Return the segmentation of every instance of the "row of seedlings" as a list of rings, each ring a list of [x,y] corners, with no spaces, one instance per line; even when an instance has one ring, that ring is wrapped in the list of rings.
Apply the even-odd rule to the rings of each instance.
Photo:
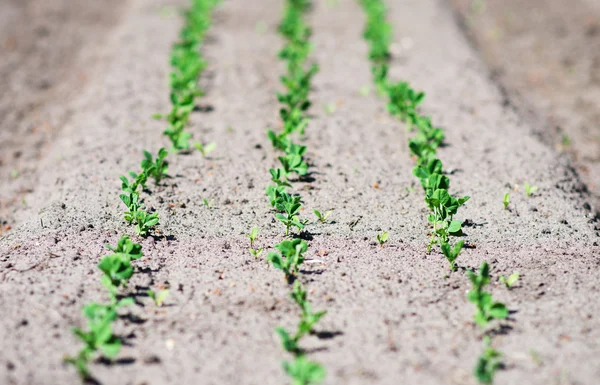
[[[87,330],[73,328],[74,334],[85,344],[77,355],[66,357],[65,362],[74,366],[84,381],[92,379],[89,369],[89,362],[98,356],[111,360],[118,356],[122,343],[121,339],[113,333],[113,324],[117,320],[119,308],[134,304],[134,299],[118,292],[125,289],[134,272],[132,261],[142,258],[142,247],[130,240],[128,236],[122,236],[115,247],[105,245],[113,253],[102,258],[98,266],[103,273],[101,281],[107,290],[110,301],[105,304],[92,302],[84,306],[83,313],[87,320]],[[181,32],[180,41],[174,44],[171,55],[171,64],[173,69],[170,75],[172,110],[166,117],[170,125],[164,133],[171,139],[173,151],[188,149],[191,135],[183,130],[194,107],[194,98],[203,95],[196,82],[206,65],[199,52],[200,45],[210,24],[211,11],[218,1],[212,0],[193,0],[191,8],[185,11],[185,24]],[[140,199],[139,190],[147,189],[147,182],[152,177],[157,185],[167,175],[168,163],[166,159],[169,153],[165,148],[161,148],[155,159],[149,151],[144,151],[140,173],[129,172],[129,177],[121,176],[122,193],[119,197],[126,207],[124,214],[125,221],[134,225],[137,235],[144,237],[159,223],[158,213],[150,213],[145,210]],[[147,293],[154,301],[157,306],[161,306],[168,293],[168,289],[156,292],[150,289]],[[206,150],[199,142],[196,146],[205,154]]]
[[[457,270],[456,261],[464,245],[464,239],[452,243],[451,236],[462,236],[462,222],[453,218],[459,209],[470,197],[454,197],[449,193],[450,179],[444,172],[441,160],[437,158],[437,149],[444,141],[444,130],[433,125],[431,118],[420,114],[417,107],[424,101],[425,93],[414,90],[407,81],[391,82],[388,78],[388,72],[391,55],[389,48],[393,37],[392,25],[386,21],[387,9],[383,0],[359,0],[367,16],[367,20],[363,35],[369,45],[369,55],[373,81],[379,93],[388,98],[387,107],[389,113],[404,122],[410,130],[416,131],[415,135],[409,139],[409,149],[417,161],[412,173],[418,177],[425,192],[425,201],[431,212],[427,218],[432,227],[430,241],[427,247],[429,253],[434,245],[438,244],[442,253],[448,261],[453,272]],[[469,271],[469,276],[474,288],[468,293],[468,299],[477,305],[476,322],[484,328],[490,320],[506,318],[509,312],[504,304],[492,301],[490,294],[482,290],[489,281],[489,265],[484,262],[478,274]],[[481,383],[491,383],[495,372],[500,366],[500,354],[490,347],[490,339],[486,334],[484,352],[477,362],[474,374]]]
[[[309,120],[306,112],[311,104],[308,98],[311,86],[311,80],[318,70],[318,65],[306,63],[311,50],[310,42],[311,30],[305,22],[304,17],[311,5],[309,0],[287,0],[283,18],[278,30],[285,39],[285,46],[279,53],[279,58],[286,63],[287,73],[280,79],[286,91],[277,95],[278,99],[282,106],[279,112],[283,125],[282,130],[278,133],[268,129],[268,137],[275,149],[284,152],[279,158],[280,167],[270,169],[272,184],[267,187],[266,194],[270,203],[275,210],[275,218],[285,225],[285,235],[293,238],[284,240],[274,246],[277,251],[268,253],[267,259],[274,267],[283,271],[288,284],[293,285],[290,296],[300,309],[300,318],[295,332],[290,332],[279,326],[275,332],[280,336],[283,348],[295,358],[291,361],[283,361],[283,368],[294,384],[301,385],[317,384],[325,378],[325,369],[318,363],[307,359],[305,352],[300,346],[301,339],[312,331],[319,320],[325,315],[326,311],[314,312],[307,296],[307,291],[296,277],[299,267],[304,261],[308,246],[305,240],[293,236],[293,230],[302,231],[309,220],[299,219],[299,214],[302,209],[301,195],[288,193],[288,188],[292,187],[290,177],[294,174],[301,177],[307,174],[308,165],[304,158],[307,147],[296,143],[292,139],[292,134],[304,135]]]

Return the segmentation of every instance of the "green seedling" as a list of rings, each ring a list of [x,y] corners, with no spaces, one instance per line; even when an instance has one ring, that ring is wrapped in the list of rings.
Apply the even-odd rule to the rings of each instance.
[[[113,305],[103,305],[95,303],[91,303],[83,307],[83,312],[87,320],[87,331],[77,328],[73,328],[73,333],[84,343],[84,347],[80,351],[75,357],[66,357],[64,362],[74,366],[83,380],[91,379],[88,364],[99,351],[105,358],[114,359],[118,354],[121,348],[121,340],[112,333],[112,324],[117,317],[117,310],[121,307],[131,305],[134,299],[126,298]]]
[[[270,185],[266,188],[265,193],[269,200],[271,205],[275,208],[276,204],[279,200],[284,199],[282,198],[287,192],[285,186],[276,186]]]
[[[157,292],[150,290],[147,291],[148,296],[152,299],[157,307],[161,307],[164,301],[167,297],[169,293],[169,289],[164,289],[166,290],[161,290]]]
[[[377,236],[377,240],[381,247],[383,248],[385,243],[387,242],[389,234],[388,232],[383,232],[382,234],[378,234]]]
[[[513,286],[518,280],[520,276],[519,272],[514,272],[507,278],[503,276],[500,276],[499,281],[505,285],[510,290]]]
[[[144,158],[141,164],[142,169],[146,179],[149,177],[153,177],[158,184],[162,178],[167,175],[168,163],[165,159],[168,155],[168,151],[162,147],[158,153],[157,159],[155,161],[152,156],[148,151],[144,151]]]
[[[510,193],[505,193],[504,196],[503,201],[504,209],[506,210],[508,207],[510,203]]]
[[[270,169],[271,179],[278,187],[284,186],[285,187],[292,187],[290,183],[287,182],[287,174],[285,170],[280,168],[276,168],[278,169]]]
[[[562,136],[561,143],[563,147],[569,147],[571,144],[572,143],[571,140],[568,135],[564,134]]]
[[[301,353],[301,349],[299,347],[297,341],[288,331],[281,327],[275,329],[276,333],[280,336],[281,342],[283,347],[286,351],[296,355]]]
[[[113,301],[116,301],[117,292],[120,286],[126,287],[127,283],[133,274],[133,267],[130,261],[136,260],[142,257],[142,251],[140,245],[131,241],[127,236],[123,236],[118,242],[116,248],[106,244],[105,246],[114,253],[106,256],[100,261],[98,267],[104,274],[101,280],[102,284],[107,288]]]
[[[301,155],[289,153],[284,156],[278,157],[283,169],[285,177],[291,173],[296,173],[301,176],[306,175],[308,167],[307,163],[303,159]]]
[[[263,251],[263,248],[253,249],[254,248],[249,248],[249,250],[250,254],[254,256],[256,259],[259,258]]]
[[[252,248],[255,241],[258,237],[259,233],[259,228],[257,227],[253,227],[250,231],[250,233],[246,235],[250,240],[250,247]]]
[[[289,235],[289,231],[291,227],[295,227],[299,230],[303,230],[307,221],[300,221],[298,214],[302,207],[302,204],[300,203],[301,197],[291,195],[285,192],[275,201],[275,209],[280,212],[275,214],[276,218],[286,226],[285,236]]]
[[[464,241],[460,240],[453,246],[446,242],[441,242],[440,247],[442,252],[450,264],[451,270],[456,271],[457,269],[456,264],[456,260],[460,254],[461,251],[464,245]]]
[[[307,359],[302,354],[290,362],[284,361],[283,364],[284,371],[291,377],[293,385],[311,385],[320,383],[324,380],[326,373],[322,365]]]
[[[529,197],[538,190],[538,187],[536,186],[530,186],[530,184],[526,182],[524,186],[525,186],[525,189],[527,197]]]
[[[308,245],[304,240],[297,239],[283,241],[274,247],[280,251],[278,252],[271,252],[267,255],[267,259],[274,267],[283,271],[288,281],[296,274],[299,266],[303,263],[305,258],[303,254],[307,251]]]
[[[330,215],[331,215],[331,211],[328,211],[322,214],[321,212],[315,209],[313,211],[317,218],[321,223],[325,223]]]
[[[502,365],[501,360],[502,356],[500,352],[492,348],[489,336],[484,336],[484,351],[478,359],[473,373],[476,379],[482,384],[492,384],[496,372]]]
[[[204,206],[210,209],[214,208],[213,207],[214,201],[214,199],[211,199],[210,201],[205,198],[202,199]]]
[[[307,299],[307,293],[299,281],[295,281],[291,297],[301,309],[301,318],[296,335],[294,338],[297,342],[305,335],[313,331],[314,326],[327,312],[325,311],[313,312],[311,304]]]
[[[212,142],[204,145],[199,142],[197,142],[193,145],[202,153],[203,157],[205,157],[213,151],[216,147],[216,143]]]
[[[157,225],[159,221],[158,213],[153,213],[151,214],[141,210],[137,210],[135,214],[136,228],[136,233],[139,235],[144,237],[148,235],[150,229]]]
[[[489,269],[487,262],[483,262],[478,273],[472,271],[468,271],[468,276],[472,283],[472,288],[467,295],[468,300],[476,305],[476,312],[474,318],[476,323],[482,327],[486,327],[489,322],[494,319],[505,319],[508,315],[508,310],[505,304],[493,301],[490,293],[484,291],[484,287],[490,282]]]
[[[327,115],[331,115],[336,111],[337,107],[335,103],[329,103],[325,105],[324,106],[324,111],[325,111]]]

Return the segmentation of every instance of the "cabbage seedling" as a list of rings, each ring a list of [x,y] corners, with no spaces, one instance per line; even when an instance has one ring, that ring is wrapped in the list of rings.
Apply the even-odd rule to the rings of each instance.
[[[381,234],[377,234],[376,238],[382,248],[383,248],[385,243],[387,242],[389,234],[388,232],[384,232]]]
[[[468,276],[472,283],[472,288],[467,295],[468,300],[476,305],[476,312],[474,318],[476,323],[482,327],[485,327],[492,319],[503,319],[508,317],[508,310],[505,304],[493,301],[490,293],[484,291],[484,287],[490,282],[489,269],[487,262],[483,262],[478,273],[472,271],[468,271]]]

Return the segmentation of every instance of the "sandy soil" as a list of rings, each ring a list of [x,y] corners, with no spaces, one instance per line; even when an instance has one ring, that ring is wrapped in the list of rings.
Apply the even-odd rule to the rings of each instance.
[[[566,152],[589,189],[592,197],[591,205],[600,214],[600,106],[598,102],[600,98],[600,2],[595,0],[579,0],[567,2],[559,0],[533,0],[525,2],[517,0],[452,0],[462,22],[473,41],[480,50],[494,77],[502,86],[513,106],[518,109],[520,114],[534,122],[541,140],[560,151]],[[563,141],[564,134],[569,141]]]
[[[305,199],[305,218],[313,218],[312,209],[333,209],[332,223],[308,225],[309,255],[324,262],[305,266],[299,278],[309,287],[316,308],[329,310],[317,334],[307,339],[310,357],[323,363],[329,372],[325,384],[474,384],[470,371],[481,348],[480,332],[471,322],[474,309],[464,296],[469,287],[465,269],[478,267],[483,259],[491,263],[494,277],[518,270],[523,278],[511,292],[494,283],[492,293],[514,310],[493,343],[505,353],[506,369],[497,375],[497,384],[592,384],[600,375],[600,305],[594,298],[600,284],[597,268],[600,236],[591,212],[583,208],[589,197],[567,160],[539,140],[535,127],[504,103],[505,97],[457,25],[449,7],[435,0],[395,1],[391,10],[397,41],[392,77],[409,79],[429,95],[424,107],[447,132],[448,145],[438,153],[452,174],[453,192],[473,196],[459,216],[467,221],[466,240],[473,245],[460,256],[460,271],[450,274],[446,260],[439,253],[426,254],[427,234],[426,211],[421,190],[415,184],[405,128],[387,115],[383,101],[358,91],[371,82],[365,42],[360,38],[364,15],[354,0],[344,0],[334,9],[319,1],[309,19],[314,27],[314,56],[322,70],[315,79],[313,120],[306,134],[313,180],[297,184]],[[224,1],[204,50],[211,64],[203,83],[207,89],[203,112],[195,113],[191,129],[197,139],[216,142],[219,148],[206,160],[197,153],[171,158],[170,178],[145,197],[146,205],[161,213],[161,235],[139,240],[145,253],[130,289],[138,301],[117,331],[128,341],[116,365],[94,364],[93,371],[104,384],[281,384],[287,382],[279,364],[285,356],[272,329],[279,325],[291,327],[298,317],[281,274],[248,254],[246,233],[253,225],[262,228],[258,245],[267,247],[282,239],[282,226],[273,222],[263,191],[276,156],[266,139],[265,127],[278,124],[276,93],[281,66],[275,57],[281,43],[275,31],[281,12],[279,0],[259,2]],[[105,69],[95,74],[69,108],[73,111],[38,164],[35,190],[26,196],[28,206],[14,209],[15,228],[0,240],[0,300],[4,315],[0,321],[0,382],[10,384],[53,384],[78,382],[75,371],[60,364],[64,354],[77,352],[78,344],[69,329],[84,322],[79,312],[84,303],[104,297],[96,265],[105,252],[102,246],[134,231],[122,221],[118,176],[138,166],[142,150],[166,146],[161,124],[149,116],[168,109],[168,52],[180,26],[178,18],[163,13],[164,0],[133,1],[106,42]],[[165,308],[156,309],[142,293],[161,284],[173,288]],[[391,231],[388,246],[380,249],[374,238],[380,231]],[[540,187],[529,199],[522,190],[525,181]],[[504,211],[501,197],[512,190],[511,210]],[[329,116],[322,107],[333,102],[339,107]],[[201,198],[214,199],[214,209],[205,208]]]
[[[111,0],[99,1],[37,0],[1,0],[0,5],[0,181],[0,235],[15,225],[14,208],[27,205],[26,195],[34,190],[38,165],[48,150],[50,144],[72,112],[66,102],[77,98],[80,91],[87,83],[93,72],[102,62],[103,42],[107,32],[117,24],[120,13],[127,7],[127,1]]]

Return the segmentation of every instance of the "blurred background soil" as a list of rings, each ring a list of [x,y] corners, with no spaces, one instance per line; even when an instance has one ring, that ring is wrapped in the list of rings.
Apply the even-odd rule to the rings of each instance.
[[[73,99],[86,83],[91,71],[101,58],[101,47],[107,33],[116,26],[119,16],[127,6],[128,1],[119,0],[85,1],[61,0],[0,0],[0,235],[11,228],[14,206],[27,204],[23,197],[35,187],[37,165],[48,144],[57,133],[59,128],[70,113],[66,108],[67,100]]]
[[[484,58],[495,80],[500,84],[507,96],[507,102],[516,107],[521,115],[535,120],[536,133],[549,145],[569,155],[592,197],[591,204],[596,212],[600,212],[600,0],[451,0],[458,20]]]

